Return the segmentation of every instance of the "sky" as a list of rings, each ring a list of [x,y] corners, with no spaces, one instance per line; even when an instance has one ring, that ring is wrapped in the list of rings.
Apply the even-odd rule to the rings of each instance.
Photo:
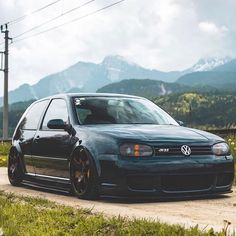
[[[127,0],[113,7],[86,18],[63,26],[43,34],[19,41],[24,38],[85,15],[112,3],[118,0],[95,0],[83,7],[69,14],[63,15],[69,10],[88,2],[88,0],[62,0],[38,13],[31,14],[29,13],[56,0],[0,0],[0,24],[6,23],[23,15],[30,14],[24,20],[9,26],[10,36],[14,38],[9,50],[9,89],[13,90],[23,83],[34,84],[45,76],[62,70],[80,61],[87,61],[100,63],[106,55],[120,55],[144,67],[165,71],[182,70],[189,68],[201,58],[212,57],[236,57],[236,0]],[[59,15],[60,18],[19,37],[14,37]],[[0,95],[3,95],[3,73],[0,71]],[[4,45],[1,44],[4,39],[1,33],[0,38],[0,52]]]

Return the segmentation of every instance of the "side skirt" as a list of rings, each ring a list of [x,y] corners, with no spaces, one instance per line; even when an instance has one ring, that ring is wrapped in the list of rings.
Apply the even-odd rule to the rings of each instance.
[[[56,177],[52,176],[39,175],[31,173],[26,173],[24,177],[24,179],[23,183],[30,186],[44,188],[44,189],[53,190],[57,190],[66,192],[70,192],[71,188],[71,184],[69,179],[65,178]]]

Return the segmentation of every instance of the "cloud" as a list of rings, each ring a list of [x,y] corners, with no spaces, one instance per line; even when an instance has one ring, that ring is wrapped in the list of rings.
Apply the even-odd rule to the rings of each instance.
[[[228,28],[225,26],[218,27],[212,22],[200,22],[198,26],[201,31],[211,34],[219,34],[224,33],[228,31]]]
[[[82,20],[64,26],[49,32],[11,45],[9,61],[10,65],[9,86],[11,90],[24,83],[35,83],[45,76],[62,70],[79,61],[90,61],[99,63],[108,54],[119,54],[145,67],[168,71],[173,70],[182,70],[191,66],[202,57],[213,56],[236,56],[236,27],[234,23],[236,19],[236,2],[232,0],[222,2],[221,0],[198,1],[190,0],[126,0],[119,5]],[[66,11],[84,3],[89,0],[63,0],[58,3],[32,16],[17,24],[10,26],[10,36],[13,37]],[[0,2],[0,23],[6,22],[49,3],[48,0],[9,0]],[[33,34],[81,16],[116,1],[114,0],[96,0],[90,4],[34,31],[24,36]],[[0,42],[3,42],[3,35],[0,35]],[[0,73],[0,84],[2,81],[2,73]]]

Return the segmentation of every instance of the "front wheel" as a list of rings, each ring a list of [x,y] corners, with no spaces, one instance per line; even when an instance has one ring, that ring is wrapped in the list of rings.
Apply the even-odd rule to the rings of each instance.
[[[20,156],[18,152],[15,148],[11,148],[8,158],[8,178],[10,183],[14,186],[20,186],[23,180],[23,173],[20,161]]]
[[[84,199],[94,199],[98,198],[99,194],[98,185],[98,180],[96,168],[93,160],[90,155],[86,150],[82,149],[80,149],[72,158],[70,164],[70,177],[72,186],[72,190],[75,195],[79,198]]]

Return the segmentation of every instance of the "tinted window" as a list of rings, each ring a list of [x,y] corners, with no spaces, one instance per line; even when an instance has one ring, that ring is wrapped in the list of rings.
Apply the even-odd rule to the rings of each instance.
[[[55,119],[61,119],[66,123],[68,123],[68,113],[67,106],[65,100],[61,99],[54,99],[50,104],[43,121],[42,128],[43,130],[48,129],[47,124],[50,120]]]
[[[45,101],[38,102],[33,105],[27,113],[26,115],[23,119],[20,125],[21,130],[22,129],[25,129],[36,130],[38,126],[39,122],[43,112],[46,107],[47,103],[48,105],[48,100],[43,100]]]
[[[160,108],[150,101],[145,99],[132,98],[98,97],[84,97],[79,98],[74,99],[78,118],[81,124],[152,124],[167,125],[171,124],[174,125],[178,125],[176,121],[173,118]]]

